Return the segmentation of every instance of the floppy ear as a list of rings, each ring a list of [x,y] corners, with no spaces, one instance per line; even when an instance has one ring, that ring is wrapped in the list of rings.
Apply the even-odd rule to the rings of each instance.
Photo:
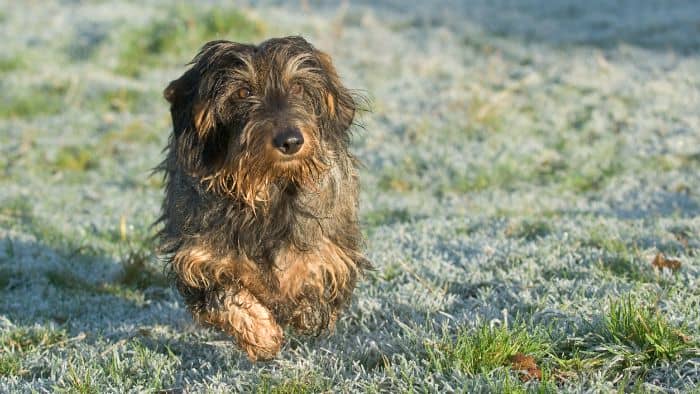
[[[175,136],[178,136],[188,128],[192,128],[202,138],[210,134],[215,126],[215,122],[209,99],[200,96],[200,86],[204,72],[212,66],[222,49],[229,48],[237,44],[223,40],[215,40],[205,44],[190,63],[192,67],[179,78],[171,82],[166,88],[163,93],[164,98],[171,104],[171,112],[173,119]]]
[[[192,93],[197,81],[194,70],[191,68],[179,78],[170,82],[163,92],[164,97],[171,105],[175,105],[183,100],[188,95]]]
[[[356,104],[349,92],[342,84],[332,63],[330,56],[316,49],[316,53],[322,67],[328,79],[328,89],[326,93],[325,102],[329,117],[339,130],[347,130],[352,123],[355,114]]]
[[[226,144],[215,131],[215,120],[209,98],[202,97],[202,70],[208,68],[213,46],[208,44],[200,52],[192,62],[193,66],[179,78],[169,83],[163,93],[164,98],[169,102],[173,124],[173,134],[172,147],[176,152],[177,160],[181,162],[190,174],[198,176],[204,176],[212,172],[220,165],[224,158]]]
[[[175,135],[178,136],[184,132],[190,127],[202,138],[211,133],[215,124],[213,116],[208,100],[200,98],[197,93],[199,82],[201,78],[199,71],[195,65],[186,72],[180,78],[173,81],[167,86],[163,93],[164,97],[171,105],[171,112]]]

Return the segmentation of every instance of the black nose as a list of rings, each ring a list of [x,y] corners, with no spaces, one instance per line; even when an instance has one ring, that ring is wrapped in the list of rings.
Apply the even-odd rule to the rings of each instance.
[[[283,154],[290,155],[294,154],[299,151],[304,142],[303,136],[298,128],[288,128],[283,130],[282,130],[274,137],[273,142],[274,147],[283,153]]]

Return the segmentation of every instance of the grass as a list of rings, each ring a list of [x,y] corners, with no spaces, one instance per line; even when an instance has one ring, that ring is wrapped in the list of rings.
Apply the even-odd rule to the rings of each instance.
[[[567,376],[570,383],[574,377],[592,369],[605,371],[606,376],[612,379],[622,375],[625,379],[619,387],[637,387],[648,372],[661,363],[677,363],[700,355],[697,339],[689,335],[686,327],[673,325],[658,309],[647,306],[631,294],[609,302],[607,312],[589,326],[589,331],[584,340],[572,348],[568,347],[566,338],[556,338],[556,334],[517,322],[513,327],[482,325],[472,329],[461,328],[455,336],[445,335],[439,341],[427,343],[425,348],[429,367],[439,372],[451,371],[457,369],[470,376],[490,376],[494,379],[492,388],[500,387],[509,392],[525,392],[522,384],[512,382],[513,377],[508,372],[513,362],[513,356],[519,354],[530,357],[543,372],[538,391],[558,391],[555,376]]]
[[[1,291],[9,285],[11,276],[15,273],[14,272],[7,268],[2,267],[4,268],[0,268],[0,291]]]
[[[426,184],[423,178],[424,174],[433,172],[436,167],[436,163],[413,157],[404,157],[399,165],[388,170],[381,174],[377,186],[382,190],[402,193],[427,189],[439,195],[451,193],[465,193],[476,192],[498,188],[515,188],[517,183],[532,177],[531,172],[527,164],[517,162],[507,159],[485,166],[479,166],[465,170],[454,168],[457,163],[445,163],[444,167],[440,166],[447,175],[448,181],[439,180],[431,184]]]
[[[493,327],[487,324],[483,324],[474,329],[460,329],[453,340],[447,337],[434,344],[427,344],[426,349],[430,366],[439,372],[457,369],[471,376],[488,372],[508,366],[512,357],[520,353],[540,359],[546,355],[549,350],[549,343],[538,333],[533,333],[524,323],[516,323],[511,327],[501,326]]]
[[[29,119],[44,116],[54,115],[71,110],[80,110],[85,111],[140,112],[148,110],[149,103],[160,99],[160,95],[153,92],[145,92],[135,89],[122,87],[103,89],[97,93],[86,89],[82,86],[72,86],[66,81],[58,79],[48,83],[9,87],[4,87],[4,93],[0,94],[0,99],[4,105],[0,107],[0,118],[19,119]],[[10,72],[14,70],[6,70]]]
[[[486,99],[478,95],[474,95],[467,105],[467,116],[471,123],[470,126],[471,129],[480,129],[489,132],[497,132],[503,127],[504,121],[503,112],[505,109],[506,103],[495,98],[504,96],[494,96],[494,98]]]
[[[506,228],[505,233],[506,236],[514,238],[521,238],[527,241],[532,241],[549,235],[552,231],[551,225],[548,221],[535,219],[526,219],[518,222],[512,223]]]
[[[662,361],[669,362],[677,362],[685,357],[693,357],[692,348],[697,352],[698,343],[684,332],[686,328],[673,326],[664,315],[657,309],[640,302],[632,296],[627,296],[617,300],[610,300],[608,313],[604,316],[601,328],[596,338],[600,341],[593,353],[595,357],[605,359],[613,371],[619,371],[627,369],[640,368],[645,371]]]
[[[106,385],[117,387],[122,391],[141,391],[156,392],[173,387],[174,383],[171,379],[164,379],[163,375],[171,371],[178,363],[177,356],[172,353],[167,346],[152,344],[137,338],[126,341],[120,346],[112,347],[113,351],[106,354],[96,355],[90,358],[74,353],[69,356],[66,377],[52,389],[61,392],[97,393]]]
[[[322,377],[310,372],[299,377],[276,379],[269,375],[263,375],[255,390],[259,394],[300,394],[332,391],[333,387]]]
[[[362,217],[363,223],[369,228],[373,228],[382,225],[391,224],[409,221],[411,218],[411,213],[405,209],[386,209],[384,210],[380,210],[369,212]]]
[[[50,224],[37,218],[33,204],[30,198],[26,196],[19,196],[2,201],[0,212],[0,223],[9,228],[13,228],[22,231],[26,231],[39,239],[44,243],[60,249],[69,250],[77,250],[81,247],[76,240],[67,236],[57,228]],[[10,260],[15,257],[15,247],[12,239],[6,239],[5,244],[5,253]]]
[[[469,172],[472,175],[459,178],[454,182],[454,189],[459,192],[465,193],[482,191],[493,188],[507,188],[513,186],[516,182],[529,177],[523,170],[520,164],[515,162],[505,161],[506,162],[496,163],[491,166],[480,168],[476,168]]]
[[[0,95],[0,118],[27,118],[57,114],[65,108],[66,104],[66,96],[68,89],[68,85],[61,82],[53,82],[24,88],[19,92],[14,92],[10,94],[11,90],[0,83],[0,87],[3,91]]]
[[[121,88],[107,90],[100,94],[92,104],[98,108],[118,112],[139,112],[148,109],[148,98],[150,98],[148,94],[139,90],[121,87]],[[99,102],[102,105],[94,105]]]
[[[22,368],[22,361],[21,357],[15,354],[2,354],[0,357],[0,377],[5,376],[7,377],[20,375],[24,372]]]
[[[95,247],[85,244],[84,239],[74,234],[67,234],[58,227],[53,224],[43,220],[35,213],[35,205],[30,196],[19,196],[2,202],[2,208],[0,208],[0,223],[9,229],[23,232],[39,240],[38,244],[57,252],[64,257],[68,256],[75,260],[91,259],[95,257]],[[14,261],[16,251],[25,247],[24,242],[16,242],[10,238],[6,238],[4,243],[6,256],[8,261]]]
[[[25,221],[31,218],[34,209],[28,199],[20,197],[4,199],[0,205],[0,223],[7,224],[17,221]]]
[[[95,169],[99,166],[99,161],[95,147],[90,145],[80,145],[76,146],[67,146],[61,147],[57,153],[56,157],[52,164],[56,170],[63,170],[81,172]]]
[[[30,353],[42,348],[57,344],[67,339],[66,331],[42,327],[19,327],[0,331],[0,377],[22,376],[28,373],[24,366],[24,358]]]
[[[584,172],[577,172],[573,171],[566,175],[564,184],[567,189],[577,192],[586,192],[598,190],[604,187],[611,178],[620,172],[619,166],[615,163],[605,163],[601,166]]]
[[[100,139],[100,146],[108,151],[105,153],[110,153],[109,149],[113,149],[116,144],[130,144],[134,145],[141,144],[154,144],[159,142],[163,139],[153,130],[153,127],[140,120],[134,120],[120,127],[112,129],[103,134]]]
[[[114,279],[95,283],[68,269],[56,269],[47,271],[45,275],[48,283],[58,289],[76,293],[86,293],[94,295],[109,295],[139,303],[143,303],[146,297],[144,290],[161,288],[167,288],[170,283],[161,271],[155,268],[151,263],[153,256],[142,251],[131,251],[122,262],[122,268]],[[149,292],[150,297],[159,297],[162,292]]]
[[[110,158],[117,158],[121,160],[128,160],[128,152],[131,147],[141,144],[149,144],[153,145],[164,140],[152,128],[141,120],[134,120],[124,124],[111,127],[106,131],[98,136],[95,142],[78,145],[69,145],[61,146],[49,162],[50,170],[56,172],[66,172],[79,181],[83,179],[86,173],[90,171],[100,171],[101,163]]]
[[[0,392],[389,392],[694,392],[700,384],[698,364],[700,249],[700,173],[697,88],[700,71],[696,28],[686,16],[699,14],[696,2],[680,0],[662,14],[610,1],[603,7],[533,0],[505,9],[489,2],[453,2],[449,11],[416,1],[401,8],[349,3],[340,7],[320,7],[314,2],[232,5],[222,1],[167,6],[153,0],[125,4],[110,1],[57,3],[47,7],[5,7],[0,13],[7,52],[0,56],[0,340]],[[169,108],[161,93],[205,42],[214,38],[257,43],[266,38],[300,33],[331,57],[345,86],[369,98],[371,111],[359,111],[351,151],[360,162],[360,217],[367,255],[375,268],[361,279],[333,334],[309,338],[287,331],[283,352],[273,362],[250,364],[228,335],[197,325],[168,279],[150,241],[163,196],[161,177],[148,174],[161,161],[171,128]],[[680,269],[657,270],[651,263],[657,254]],[[600,15],[616,15],[615,29],[600,29]]]
[[[21,68],[25,66],[25,62],[22,56],[17,55],[13,56],[8,56],[10,57],[4,56],[0,57],[0,75],[3,74],[12,72]]]
[[[211,40],[225,38],[235,41],[244,42],[259,39],[264,32],[264,25],[260,22],[253,20],[238,10],[232,9],[212,8],[203,10],[198,7],[180,5],[172,9],[167,16],[155,20],[141,28],[122,33],[119,38],[119,61],[115,71],[128,76],[137,77],[145,70],[161,64],[164,55],[192,56],[204,43]]]
[[[667,320],[655,309],[634,304],[631,296],[625,299],[611,302],[610,310],[605,322],[605,326],[609,335],[618,344],[639,348],[647,356],[647,360],[651,361],[662,360],[674,360],[688,348],[686,336],[678,329],[673,328]]]
[[[142,250],[131,250],[122,262],[122,270],[116,282],[122,285],[142,290],[152,287],[169,287],[169,282],[161,270],[154,267],[152,262],[156,257]]]
[[[638,282],[652,282],[656,281],[650,261],[645,261],[642,257],[639,249],[636,245],[627,243],[613,234],[609,234],[599,230],[595,230],[591,232],[590,237],[582,242],[583,248],[592,248],[599,253],[594,262],[595,266],[602,272],[626,278]]]

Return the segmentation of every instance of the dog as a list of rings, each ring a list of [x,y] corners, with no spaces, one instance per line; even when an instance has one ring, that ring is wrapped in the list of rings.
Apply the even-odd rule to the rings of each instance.
[[[284,341],[284,327],[291,327],[299,333],[315,335],[332,331],[340,312],[347,306],[359,278],[372,265],[361,251],[363,240],[358,221],[358,162],[349,152],[351,128],[359,99],[343,86],[329,56],[300,37],[272,38],[256,46],[220,40],[205,44],[182,76],[169,84],[163,94],[169,103],[174,128],[165,150],[166,158],[157,168],[164,173],[165,196],[158,224],[162,226],[158,234],[159,248],[178,290],[195,320],[230,334],[252,361],[273,359],[279,352]]]

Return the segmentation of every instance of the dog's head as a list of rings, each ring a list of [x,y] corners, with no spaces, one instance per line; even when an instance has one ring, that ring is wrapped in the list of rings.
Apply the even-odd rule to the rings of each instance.
[[[170,102],[174,128],[171,145],[178,162],[189,174],[202,180],[215,191],[230,194],[252,205],[267,198],[271,187],[287,185],[311,186],[338,155],[348,150],[349,130],[355,111],[355,101],[340,81],[328,55],[317,50],[301,37],[273,38],[257,46],[224,41],[214,41],[206,44],[192,62],[192,66],[179,79],[172,81],[164,91],[165,98]]]

